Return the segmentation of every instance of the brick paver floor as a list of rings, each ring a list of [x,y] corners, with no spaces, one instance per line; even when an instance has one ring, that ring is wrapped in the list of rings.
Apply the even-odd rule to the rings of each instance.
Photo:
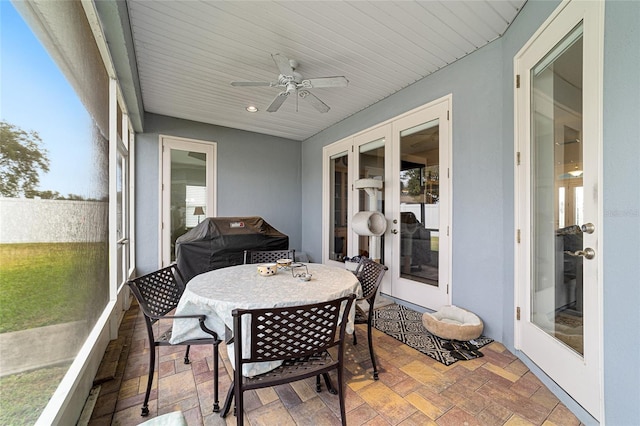
[[[346,346],[346,405],[348,425],[438,425],[442,426],[477,425],[545,425],[581,425],[580,421],[533,375],[523,363],[496,341],[482,348],[484,357],[445,366],[377,330],[373,331],[380,373],[380,381],[373,381],[366,339],[366,325],[357,325],[359,342],[356,347],[349,340]],[[115,373],[111,379],[103,379],[89,425],[136,425],[152,417],[181,409],[190,425],[234,425],[235,418],[232,413],[225,419],[212,412],[213,392],[212,349],[205,346],[191,347],[191,365],[183,364],[184,346],[160,348],[149,408],[151,416],[142,419],[140,411],[146,387],[149,348],[142,314],[135,302],[126,314],[119,331],[119,338],[111,343],[103,361],[103,366],[112,366]],[[315,393],[315,378],[304,381],[245,393],[245,423],[251,425],[340,425],[337,397],[325,391]],[[226,348],[223,343],[220,347],[220,402],[222,406],[231,381],[230,368]]]

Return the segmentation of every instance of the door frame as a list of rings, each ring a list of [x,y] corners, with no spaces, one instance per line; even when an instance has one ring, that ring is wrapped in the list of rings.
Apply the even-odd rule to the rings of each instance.
[[[345,266],[343,262],[330,259],[329,253],[330,249],[330,239],[335,236],[330,234],[330,224],[333,214],[330,210],[331,202],[330,203],[331,190],[330,165],[331,157],[345,152],[349,166],[347,178],[347,182],[353,182],[354,178],[353,159],[353,138],[350,137],[323,147],[322,156],[323,165],[322,198],[322,263],[339,267]],[[350,189],[346,205],[347,223],[347,233],[350,228],[349,223],[350,219],[353,215],[353,209],[352,192]],[[351,237],[350,235],[347,244],[347,254],[351,249]]]
[[[603,91],[602,87],[603,61],[604,2],[587,2],[566,0],[556,9],[514,57],[514,178],[514,217],[515,221],[514,274],[514,347],[530,359],[550,378],[597,420],[604,418],[603,336],[603,254],[602,154],[603,150],[602,123]],[[597,227],[592,241],[585,240],[585,244],[595,248],[597,254],[590,267],[593,285],[588,287],[585,279],[584,292],[585,312],[590,312],[590,316],[584,315],[584,358],[543,335],[530,321],[531,313],[530,301],[532,264],[531,259],[531,167],[530,148],[531,122],[530,71],[538,59],[530,58],[541,58],[580,22],[584,22],[583,39],[583,63],[590,66],[583,69],[583,138],[585,142],[585,158],[591,156],[597,177],[584,182],[585,194],[595,192],[596,211],[594,216]],[[589,375],[585,380],[591,380],[591,387],[580,386],[575,378]],[[552,353],[560,353],[566,356],[567,362],[551,357]],[[531,339],[535,339],[540,348],[533,352]],[[589,368],[580,369],[580,361]]]
[[[217,174],[215,166],[217,162],[217,146],[215,142],[164,135],[159,135],[159,201],[158,205],[160,221],[158,231],[159,250],[158,251],[160,267],[169,266],[171,257],[170,248],[170,226],[164,224],[170,224],[170,196],[171,190],[170,185],[171,179],[170,164],[165,161],[170,158],[169,154],[171,149],[205,153],[207,159],[205,163],[206,168],[207,196],[206,212],[209,217],[217,217]],[[170,184],[164,185],[165,181]]]
[[[452,196],[453,192],[451,175],[453,175],[452,154],[452,95],[450,94],[400,116],[392,124],[392,164],[390,172],[393,178],[387,211],[392,221],[390,232],[392,237],[386,246],[392,251],[386,254],[396,267],[390,271],[392,287],[392,296],[419,306],[436,311],[442,306],[451,304],[453,287],[451,282],[452,272]],[[400,134],[403,130],[431,121],[438,118],[439,135],[439,189],[440,187],[439,216],[438,287],[401,277],[400,258],[401,247],[400,232],[396,234],[394,230],[399,231],[400,217],[400,201],[401,197],[399,180],[401,159]],[[415,294],[421,294],[421,299],[416,299]]]
[[[453,94],[448,94],[397,116],[358,132],[324,147],[323,148],[323,168],[322,249],[322,263],[338,266],[345,266],[340,262],[329,260],[330,216],[330,199],[331,191],[329,179],[329,171],[330,157],[341,152],[347,152],[349,164],[349,182],[352,184],[356,178],[357,156],[354,148],[360,145],[365,137],[385,138],[385,180],[383,190],[385,194],[385,216],[387,220],[387,229],[385,233],[385,262],[391,270],[385,276],[380,286],[380,293],[412,304],[411,300],[394,295],[392,276],[399,275],[399,268],[393,268],[390,262],[393,257],[393,250],[399,250],[398,238],[392,238],[393,221],[396,216],[399,222],[399,213],[391,204],[399,199],[399,177],[393,175],[393,164],[399,154],[399,133],[395,134],[395,123],[419,113],[446,105],[448,113],[439,126],[446,126],[447,140],[446,164],[441,164],[441,187],[448,186],[448,196],[441,201],[446,204],[446,213],[443,218],[447,223],[445,232],[441,232],[441,238],[448,240],[441,245],[446,248],[448,282],[444,285],[448,286],[446,305],[451,303],[453,290],[452,279],[452,240],[453,193],[452,178],[453,174],[452,155],[452,106]],[[348,203],[348,227],[349,239],[347,256],[354,256],[357,248],[357,236],[351,228],[351,219],[356,209],[357,200],[351,184]]]

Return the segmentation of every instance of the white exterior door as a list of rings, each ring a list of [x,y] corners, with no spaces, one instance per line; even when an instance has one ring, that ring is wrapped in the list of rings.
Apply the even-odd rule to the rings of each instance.
[[[602,13],[602,2],[572,2],[563,4],[515,58],[516,81],[521,83],[516,90],[516,225],[520,240],[516,248],[516,293],[517,297],[516,346],[597,419],[601,418],[602,384],[600,375],[602,342],[601,329],[601,260],[599,244],[602,240],[601,217],[601,141]]]
[[[324,171],[323,262],[341,264],[345,257],[366,256],[379,261],[389,267],[380,288],[381,293],[418,305],[435,310],[451,301],[450,273],[451,165],[450,155],[451,137],[451,97],[448,96],[326,147],[323,151]],[[381,220],[357,224],[357,214],[372,211],[380,212],[385,218]],[[383,234],[368,235],[367,230],[373,234],[380,222],[386,228]],[[381,183],[371,188],[362,185],[366,183]]]
[[[387,292],[392,296],[426,308],[436,310],[451,302],[450,273],[450,252],[451,230],[450,226],[451,180],[450,148],[451,144],[450,108],[451,98],[445,97],[394,121],[392,127],[392,177],[386,188],[389,202],[388,212],[391,222],[388,234],[388,254],[391,282]]]
[[[161,243],[160,254],[160,262],[162,266],[166,266],[175,261],[175,243],[176,239],[197,225],[203,218],[216,216],[216,209],[215,194],[216,182],[214,169],[215,163],[216,147],[215,143],[164,136],[160,136],[161,153],[160,158],[162,172],[160,185],[161,215],[160,239]]]

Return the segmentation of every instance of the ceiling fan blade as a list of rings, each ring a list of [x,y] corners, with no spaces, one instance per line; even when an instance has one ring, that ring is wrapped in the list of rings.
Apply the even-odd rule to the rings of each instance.
[[[289,94],[288,92],[284,91],[275,97],[271,104],[267,107],[266,111],[269,112],[276,112],[284,102],[287,98]]]
[[[347,87],[349,82],[344,76],[335,76],[333,77],[328,77],[318,78],[306,79],[301,82],[301,85],[305,88],[309,89],[313,88],[334,87]]]
[[[278,54],[271,54],[272,57],[280,73],[285,76],[292,76],[294,71],[290,63],[289,59],[282,55]]]
[[[267,82],[262,82],[242,81],[235,81],[230,83],[233,86],[239,87],[246,86],[267,86],[269,87],[273,85],[273,83]]]
[[[330,107],[328,106],[316,96],[310,92],[306,90],[302,90],[298,93],[301,98],[306,100],[320,112],[325,113],[329,111]]]

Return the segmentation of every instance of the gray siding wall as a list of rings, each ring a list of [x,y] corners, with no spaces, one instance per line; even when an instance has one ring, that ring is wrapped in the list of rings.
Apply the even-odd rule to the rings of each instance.
[[[604,331],[604,400],[607,424],[612,425],[634,424],[640,421],[640,294],[640,31],[640,1],[607,1],[605,9],[604,70],[604,137],[603,162],[604,240],[600,249],[603,261],[604,289],[603,293]]]
[[[447,94],[453,93],[453,275],[453,303],[477,312],[485,322],[485,333],[502,342],[514,352],[514,185],[514,151],[513,58],[538,28],[557,7],[560,2],[529,0],[505,36],[457,62],[303,142],[302,165],[304,172],[302,188],[303,200],[302,212],[306,219],[302,232],[303,249],[315,258],[321,258],[322,147]],[[640,141],[640,77],[640,38],[637,24],[640,20],[640,2],[607,1],[605,15],[604,124],[604,217],[605,237],[599,253],[604,263],[604,399],[606,424],[626,425],[640,417],[640,366],[640,277]],[[593,424],[594,420],[529,361],[528,364],[586,424]]]
[[[505,246],[506,234],[513,236],[513,229],[505,229],[505,219],[513,217],[513,163],[502,162],[505,157],[513,158],[513,136],[505,140],[502,127],[513,115],[504,111],[505,80],[512,80],[511,74],[504,76],[503,59],[503,40],[499,39],[470,55],[305,141],[303,145],[304,194],[303,215],[317,225],[303,228],[303,247],[315,258],[321,258],[321,231],[322,165],[320,160],[324,146],[371,126],[451,93],[453,97],[452,104],[453,144],[452,149],[453,221],[452,226],[453,302],[479,314],[485,322],[485,333],[501,341],[505,340],[503,311],[502,306],[513,305],[513,298],[505,301],[505,269],[512,268],[512,245]]]
[[[136,233],[137,245],[136,260],[138,273],[151,272],[159,267],[158,231],[159,227],[159,135],[166,135],[215,142],[217,146],[217,216],[260,216],[281,232],[289,236],[290,248],[301,251],[301,231],[303,224],[301,209],[301,147],[300,142],[287,139],[152,114],[145,114],[145,132],[136,136]]]

